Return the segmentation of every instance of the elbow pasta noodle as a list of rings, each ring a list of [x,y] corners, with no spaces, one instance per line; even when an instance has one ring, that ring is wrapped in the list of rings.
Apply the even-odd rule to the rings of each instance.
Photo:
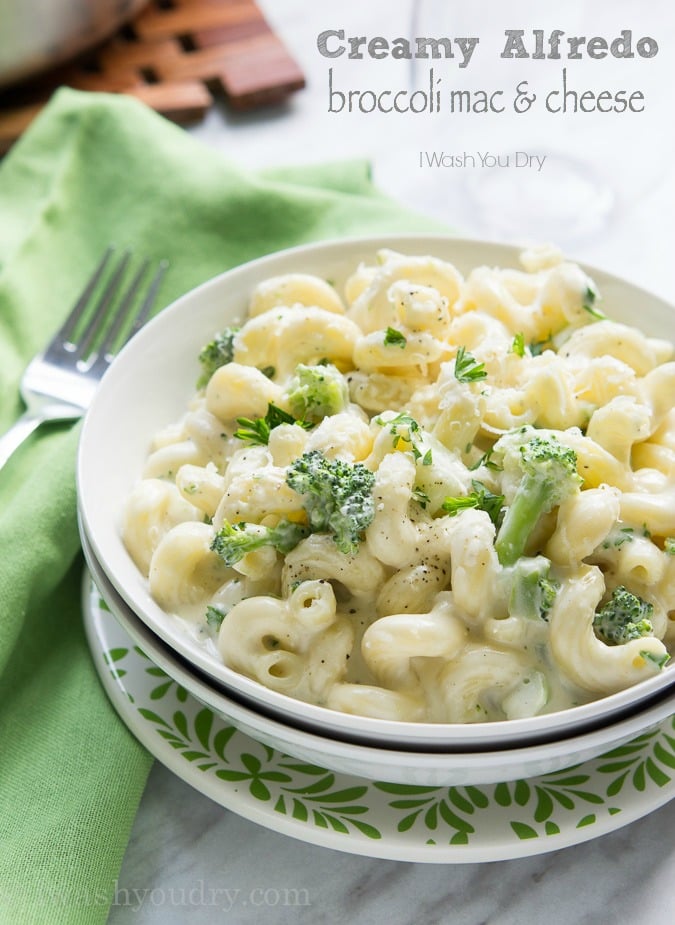
[[[671,488],[658,494],[633,491],[623,493],[621,499],[621,517],[625,522],[639,524],[652,535],[663,537],[675,537],[675,488]]]
[[[494,547],[494,526],[484,511],[468,510],[456,519],[450,534],[449,555],[450,559],[451,581],[455,602],[470,626],[479,626],[487,617],[495,603],[499,568]]]
[[[261,371],[254,367],[232,362],[217,369],[209,381],[206,391],[206,404],[208,411],[222,422],[232,422],[238,417],[255,418],[265,414],[269,402],[278,403],[282,392],[281,388],[264,375]]]
[[[379,616],[386,616],[401,612],[428,612],[431,608],[436,596],[447,583],[448,572],[441,565],[432,563],[418,563],[398,570],[382,585],[376,600],[376,611]]]
[[[672,346],[664,342],[648,338],[637,329],[608,320],[603,320],[592,325],[581,328],[575,331],[561,350],[563,356],[582,356],[592,359],[610,355],[633,369],[637,376],[644,376],[657,366],[672,356]]]
[[[306,451],[317,450],[329,458],[342,458],[351,462],[363,460],[371,453],[373,444],[373,437],[367,422],[352,413],[340,413],[325,419],[307,435],[305,446]]]
[[[416,471],[414,463],[407,455],[397,452],[386,454],[377,469],[374,489],[375,507],[374,517],[366,532],[367,548],[372,555],[386,566],[401,568],[413,560],[420,541],[420,533],[418,525],[413,522],[409,514],[411,503],[411,495]]]
[[[127,500],[124,515],[123,539],[126,547],[140,571],[148,575],[152,556],[165,534],[180,523],[193,521],[199,517],[199,510],[184,498],[177,486],[169,481],[152,478],[145,478],[134,487]]]
[[[227,451],[226,440],[229,436],[229,432],[222,422],[201,403],[185,417],[185,432],[199,450],[213,464],[222,468]]]
[[[358,266],[340,289],[316,275],[296,271],[259,282],[250,295],[247,318],[229,337],[230,354],[203,379],[180,421],[155,435],[140,479],[122,512],[122,538],[160,607],[194,625],[200,638],[229,668],[283,694],[346,713],[404,722],[465,723],[515,719],[565,709],[631,686],[664,670],[675,636],[675,365],[672,344],[614,320],[587,274],[549,245],[522,253],[522,269],[477,267],[465,277],[447,260],[380,250],[375,261]],[[543,510],[515,561],[505,561],[499,548],[500,527],[526,481],[518,452],[536,434],[572,451],[579,483]],[[648,616],[619,640],[599,628],[604,611],[624,588]],[[319,503],[298,478],[296,464],[318,459],[331,467],[330,492]],[[369,487],[365,496],[341,495],[340,472],[358,470]],[[341,524],[359,524],[345,541]]]
[[[524,389],[524,401],[526,406],[534,410],[533,422],[539,426],[555,429],[564,429],[581,426],[586,416],[586,409],[578,402],[574,393],[573,385],[564,367],[552,361],[547,357],[537,357],[532,362],[547,360],[533,370]]]
[[[336,290],[326,281],[313,275],[298,273],[292,273],[267,279],[256,286],[251,296],[248,308],[249,317],[254,317],[279,307],[287,307],[296,305],[317,307],[338,314],[344,314],[345,307]]]
[[[230,481],[223,493],[213,519],[215,524],[220,527],[225,519],[231,523],[244,522],[260,523],[264,519],[271,515],[279,517],[299,514],[302,510],[302,505],[298,495],[289,488],[285,481],[284,470],[280,467],[268,465],[247,473],[241,474]]]
[[[440,592],[429,613],[397,613],[375,620],[364,633],[362,643],[363,658],[375,677],[385,688],[409,690],[415,688],[420,682],[413,659],[439,657],[452,660],[464,647],[468,633],[468,627],[455,613],[451,592]]]
[[[530,665],[525,655],[487,644],[478,645],[468,644],[460,657],[444,665],[437,683],[442,697],[443,713],[449,722],[466,722],[473,713],[486,714],[500,708],[504,700],[529,673]],[[501,710],[504,714],[508,718],[507,710]]]
[[[355,598],[367,597],[373,586],[379,586],[383,583],[385,571],[380,561],[373,556],[364,544],[355,556],[347,556],[340,554],[335,545],[327,536],[317,534],[309,537],[301,542],[296,548],[286,555],[282,578],[283,589],[287,594],[296,584],[321,577],[335,582],[346,590]]]
[[[552,653],[567,675],[581,687],[598,695],[607,694],[620,690],[648,677],[656,671],[653,662],[643,656],[646,653],[660,658],[666,651],[664,644],[655,637],[633,639],[621,645],[609,646],[599,639],[593,630],[593,616],[604,591],[604,581],[599,568],[585,567],[568,581],[554,603],[550,619],[550,643]]]
[[[667,480],[673,481],[675,477],[675,412],[671,410],[662,423],[648,440],[634,446],[631,456],[631,463],[634,469],[653,469],[663,474]]]
[[[573,567],[576,561],[587,558],[604,541],[619,518],[620,502],[620,491],[605,484],[597,488],[584,491],[567,499],[559,506],[556,527],[546,547],[546,555],[553,561],[563,566]]]
[[[406,692],[389,690],[373,685],[361,683],[344,683],[336,683],[330,691],[326,704],[329,708],[353,715],[363,715],[391,721],[419,722],[426,719],[424,698]]]
[[[366,335],[358,339],[353,352],[353,362],[361,369],[369,372],[387,370],[403,374],[409,367],[414,369],[439,360],[445,354],[449,354],[449,347],[426,332],[412,332],[405,336],[405,343],[400,351],[394,353],[385,342],[385,336],[381,330]]]
[[[672,410],[675,402],[675,362],[670,362],[661,365],[648,372],[642,380],[640,391],[644,402],[651,411],[651,433],[657,428]]]
[[[409,257],[383,249],[379,255],[379,266],[371,276],[366,286],[350,304],[346,314],[367,334],[376,331],[384,331],[397,317],[397,296],[400,304],[401,281],[405,281],[409,291],[414,292],[419,285],[435,291],[434,301],[443,307],[443,312],[452,310],[461,290],[461,276],[451,264],[431,257]]]
[[[323,580],[305,582],[285,600],[269,597],[248,598],[235,605],[223,621],[218,638],[218,645],[223,657],[237,669],[251,675],[268,687],[322,704],[331,687],[344,676],[347,660],[353,641],[353,628],[349,620],[337,613],[335,596],[329,583]]]
[[[384,408],[400,411],[409,405],[411,398],[416,392],[418,388],[424,387],[427,383],[427,379],[416,376],[414,372],[408,371],[404,379],[378,372],[368,373],[358,370],[350,370],[346,376],[350,393],[351,400],[362,409],[367,412],[377,413]]]
[[[192,440],[188,439],[179,442],[162,446],[150,454],[143,470],[143,477],[147,479],[155,478],[160,479],[175,479],[177,473],[182,466],[190,464],[195,465],[204,465],[209,461],[206,455]]]
[[[194,466],[189,464],[181,467],[176,474],[176,486],[184,498],[202,511],[209,517],[213,518],[225,489],[225,480],[218,472],[214,464],[210,463],[205,467]]]
[[[639,388],[639,381],[631,367],[609,355],[594,357],[592,364],[583,356],[563,358],[560,352],[556,355],[556,362],[561,363],[567,371],[572,383],[573,391],[587,415],[609,403],[612,398],[622,395],[637,397]]]
[[[652,436],[651,440],[657,444],[675,452],[675,407],[673,407],[665,416],[662,422]]]
[[[205,601],[220,587],[227,575],[221,560],[210,549],[211,531],[206,523],[187,521],[177,525],[166,533],[153,553],[149,570],[149,585],[152,594],[164,609],[175,612],[185,605],[192,605],[200,601]]]
[[[648,407],[629,396],[616,396],[605,406],[596,410],[591,416],[587,429],[588,436],[609,452],[628,469],[630,462],[632,450],[635,443],[643,441],[650,436],[651,429],[650,422],[651,415]]]
[[[282,307],[272,312],[266,312],[251,319],[241,330],[235,338],[234,360],[239,364],[260,368],[273,367],[279,375],[291,376],[298,364],[316,362],[326,357],[333,362],[350,362],[356,343],[362,336],[361,329],[348,318],[315,306],[296,306],[292,308]]]

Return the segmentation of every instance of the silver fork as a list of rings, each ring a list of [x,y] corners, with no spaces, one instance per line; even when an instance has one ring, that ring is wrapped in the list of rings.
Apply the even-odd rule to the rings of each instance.
[[[43,422],[80,419],[88,407],[100,380],[112,360],[125,324],[131,326],[124,339],[125,343],[141,328],[150,314],[160,283],[168,264],[162,260],[151,280],[141,303],[137,304],[145,288],[143,284],[151,261],[144,262],[127,287],[123,287],[124,274],[131,257],[131,251],[124,252],[110,274],[82,331],[77,331],[78,323],[87,313],[100,288],[99,284],[113,256],[115,248],[109,247],[66,320],[42,353],[33,358],[23,374],[20,391],[27,410],[0,440],[0,469],[27,437]],[[113,300],[121,295],[115,309],[111,311]]]

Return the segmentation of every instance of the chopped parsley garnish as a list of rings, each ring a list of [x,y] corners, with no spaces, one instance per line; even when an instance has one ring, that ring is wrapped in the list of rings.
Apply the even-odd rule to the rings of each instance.
[[[384,346],[395,346],[404,349],[407,343],[407,340],[403,333],[391,327],[387,327],[384,337]]]
[[[671,556],[675,556],[675,537],[666,537],[664,541],[664,550],[666,554]]]
[[[542,340],[530,343],[529,347],[532,357],[540,356],[544,350],[550,348],[551,344],[551,334],[548,337]]]
[[[631,527],[624,527],[609,535],[602,545],[604,549],[615,548],[619,548],[628,542],[632,542],[634,538],[634,529]]]
[[[375,422],[382,426],[390,426],[390,432],[398,437],[399,436],[398,428],[403,425],[409,429],[410,434],[417,433],[421,430],[417,421],[410,415],[405,412],[401,412],[393,418],[388,421],[378,417]]]
[[[504,503],[504,496],[495,494],[488,489],[484,484],[477,480],[472,480],[472,491],[468,496],[452,497],[446,498],[441,508],[453,517],[465,509],[475,508],[487,512],[493,524],[498,525]]]
[[[412,491],[412,499],[419,503],[422,508],[426,509],[427,504],[429,504],[431,500],[428,494],[419,486],[415,486]]]
[[[415,460],[422,458],[422,454],[418,446],[419,436],[421,429],[417,421],[405,412],[401,412],[393,418],[387,421],[381,418],[376,418],[375,422],[381,426],[390,428],[390,432],[393,436],[393,449],[402,450],[408,449],[404,444],[409,444]],[[429,462],[424,464],[429,465],[431,461],[429,458]]]
[[[268,445],[271,430],[282,424],[297,424],[305,429],[310,429],[315,425],[311,422],[298,420],[289,413],[270,402],[265,417],[254,419],[240,417],[236,419],[240,427],[234,433],[235,438],[255,444]]]
[[[514,337],[512,344],[511,351],[515,354],[520,357],[524,357],[526,348],[525,341],[523,333],[517,333]]]
[[[221,625],[225,615],[220,609],[209,604],[206,609],[206,622],[211,629],[218,630]]]
[[[484,453],[476,463],[469,467],[472,471],[484,466],[488,469],[499,472],[503,471],[503,467],[491,459],[494,452],[494,446]]]
[[[420,459],[423,466],[431,466],[433,462],[433,455],[430,447],[423,453],[420,448],[421,434],[422,430],[417,421],[406,412],[402,412],[387,422],[381,418],[376,418],[376,423],[384,427],[390,427],[390,433],[394,436],[393,444],[394,449],[403,451],[410,450],[416,463]]]
[[[590,316],[597,320],[605,320],[607,316],[595,305],[598,300],[598,293],[590,286],[588,286],[584,294],[582,305],[585,311],[587,311]]]
[[[487,373],[483,363],[479,363],[471,353],[467,352],[463,346],[459,346],[455,360],[455,368],[454,373],[457,380],[464,383],[479,381],[487,378]]]
[[[658,655],[644,650],[640,652],[641,657],[646,661],[652,663],[660,670],[662,670],[670,660],[670,655],[666,653]]]

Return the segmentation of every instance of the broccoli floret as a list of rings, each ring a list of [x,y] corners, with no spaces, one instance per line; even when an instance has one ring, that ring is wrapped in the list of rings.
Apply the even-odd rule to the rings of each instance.
[[[226,521],[216,534],[210,546],[211,550],[219,555],[228,566],[233,566],[249,553],[264,546],[271,546],[283,554],[290,552],[303,539],[309,534],[309,529],[304,525],[282,519],[275,527],[269,527],[248,523],[241,523],[233,525]]]
[[[287,472],[286,483],[303,497],[303,505],[307,514],[311,532],[329,532],[340,551],[348,555],[356,552],[364,530],[372,522],[375,510],[372,492],[375,475],[361,463],[351,464],[340,459],[329,459],[316,449],[305,453],[291,464]]]
[[[514,616],[546,620],[555,600],[560,587],[559,582],[549,577],[551,561],[542,556],[532,558],[521,557],[511,570],[511,588],[509,604],[509,615]]]
[[[630,592],[623,586],[619,586],[613,591],[611,599],[596,613],[593,623],[593,627],[597,637],[609,645],[619,645],[629,641],[653,634],[653,627],[650,618],[653,612],[653,605]]]
[[[495,445],[503,455],[504,471],[518,471],[521,477],[512,500],[507,509],[496,539],[495,546],[501,565],[512,565],[522,556],[528,539],[538,522],[541,515],[550,511],[577,490],[582,481],[577,473],[575,452],[559,442],[553,434],[525,429],[515,434],[509,434]]]
[[[336,414],[344,410],[348,403],[349,397],[347,382],[337,368],[332,365],[305,366],[301,364],[296,367],[295,374],[288,387],[287,392],[288,405],[296,418],[320,423],[324,417]]]
[[[239,327],[228,327],[216,335],[214,339],[205,345],[200,352],[199,359],[202,369],[201,374],[197,382],[197,388],[204,388],[215,371],[220,367],[228,363],[232,362],[234,349],[233,343],[235,335],[239,331]]]

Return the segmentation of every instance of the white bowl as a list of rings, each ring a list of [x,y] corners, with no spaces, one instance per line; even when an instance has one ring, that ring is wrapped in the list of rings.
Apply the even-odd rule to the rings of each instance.
[[[89,570],[99,592],[115,618],[150,659],[198,700],[234,726],[258,741],[299,759],[335,771],[375,780],[430,786],[448,786],[497,783],[557,772],[595,757],[626,742],[656,725],[672,713],[675,705],[669,696],[657,695],[627,718],[607,724],[597,730],[547,743],[492,751],[408,751],[344,741],[288,725],[269,717],[226,695],[203,679],[192,667],[153,634],[117,593],[84,536],[83,547]],[[85,579],[83,594],[88,595],[89,585]]]
[[[218,276],[180,298],[139,332],[116,359],[103,380],[84,421],[77,467],[79,507],[84,530],[94,553],[118,594],[157,636],[211,679],[212,684],[254,707],[288,723],[346,739],[405,748],[444,749],[498,748],[546,741],[593,728],[626,715],[655,695],[675,687],[675,670],[670,669],[625,691],[567,710],[520,720],[474,724],[401,723],[343,714],[296,700],[271,690],[223,665],[216,651],[197,640],[186,623],[165,613],[150,596],[147,580],[138,571],[121,541],[120,518],[125,500],[143,468],[150,436],[179,418],[194,390],[198,351],[217,329],[243,318],[251,290],[260,280],[296,270],[332,279],[339,286],[361,261],[374,261],[377,250],[385,246],[409,254],[431,254],[452,261],[464,274],[477,265],[519,266],[517,247],[434,235],[401,235],[328,242],[295,248],[264,257]],[[648,335],[663,335],[673,329],[673,309],[666,302],[624,281],[592,268],[586,268],[597,283],[616,320],[638,324]]]

